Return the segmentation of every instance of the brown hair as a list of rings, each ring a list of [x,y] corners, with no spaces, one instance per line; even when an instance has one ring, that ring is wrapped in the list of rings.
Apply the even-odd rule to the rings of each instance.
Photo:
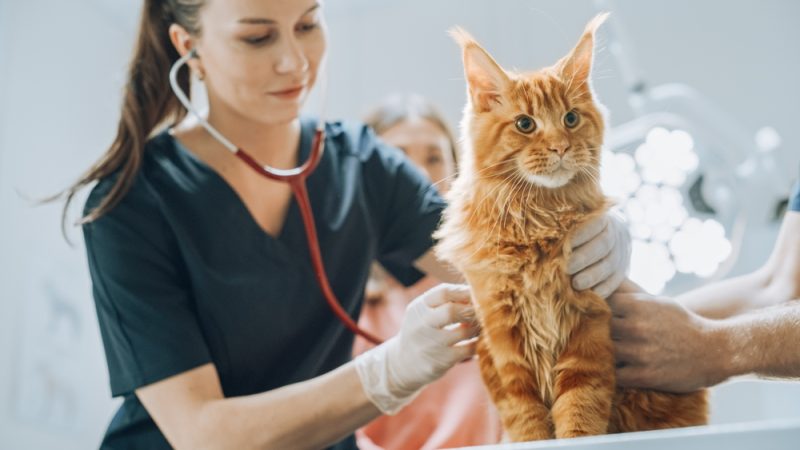
[[[437,125],[446,135],[450,144],[454,165],[454,171],[458,168],[457,142],[454,134],[444,117],[434,104],[419,94],[395,94],[385,99],[364,117],[364,121],[379,135],[398,123],[412,119],[425,119]]]
[[[198,11],[204,6],[204,0],[145,0],[142,12],[137,42],[128,70],[128,81],[124,88],[124,97],[119,125],[115,139],[102,157],[80,176],[76,182],[58,194],[43,201],[47,202],[67,197],[62,214],[62,233],[66,236],[66,219],[68,208],[75,194],[84,187],[119,170],[119,175],[111,189],[96,208],[80,219],[76,224],[84,224],[94,221],[113,208],[129,190],[140,167],[145,144],[154,131],[169,120],[173,125],[185,116],[186,110],[170,91],[168,72],[170,68],[180,57],[169,37],[169,28],[172,23],[180,25],[195,37],[200,34]],[[189,71],[182,71],[178,77],[178,83],[188,96],[190,80]]]

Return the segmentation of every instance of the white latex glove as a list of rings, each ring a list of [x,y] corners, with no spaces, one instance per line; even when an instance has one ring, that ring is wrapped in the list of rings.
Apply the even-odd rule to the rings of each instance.
[[[574,234],[571,244],[573,252],[569,261],[567,269],[569,275],[573,275],[572,282],[573,287],[578,290],[591,289],[603,298],[609,297],[620,285],[625,278],[629,266],[631,253],[631,239],[625,221],[617,214],[612,212],[587,223]]]
[[[414,398],[423,387],[439,378],[454,365],[474,355],[476,342],[464,342],[477,336],[479,329],[475,319],[467,285],[441,284],[424,293],[408,305],[399,333],[382,344],[358,356],[354,361],[358,374],[367,397],[385,414],[394,414]]]

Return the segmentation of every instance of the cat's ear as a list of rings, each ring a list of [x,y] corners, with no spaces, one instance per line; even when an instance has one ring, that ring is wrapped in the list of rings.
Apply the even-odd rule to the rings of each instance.
[[[510,82],[508,75],[496,62],[475,40],[472,36],[460,27],[454,27],[449,30],[449,34],[460,46],[462,50],[464,70],[468,85],[469,95],[476,112],[487,112],[501,103],[502,95]]]
[[[609,13],[605,12],[594,17],[587,25],[579,41],[569,54],[560,60],[554,67],[564,81],[573,88],[582,91],[590,92],[590,78],[592,66],[596,31],[608,17]]]

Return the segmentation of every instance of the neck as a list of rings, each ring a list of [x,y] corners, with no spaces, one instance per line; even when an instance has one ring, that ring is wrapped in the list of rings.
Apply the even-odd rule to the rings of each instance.
[[[210,106],[207,119],[210,124],[235,145],[254,157],[261,163],[281,169],[294,168],[297,164],[299,143],[301,132],[300,118],[295,118],[284,123],[266,124],[251,120],[223,106],[210,101]],[[209,134],[208,139],[215,139]]]
[[[552,189],[534,185],[530,186],[503,180],[473,179],[467,186],[467,192],[471,192],[471,201],[476,203],[480,209],[501,215],[508,211],[517,211],[524,215],[532,216],[544,219],[555,217],[566,212],[584,214],[592,212],[605,207],[607,201],[598,185],[588,176],[578,174],[574,180],[562,188]]]

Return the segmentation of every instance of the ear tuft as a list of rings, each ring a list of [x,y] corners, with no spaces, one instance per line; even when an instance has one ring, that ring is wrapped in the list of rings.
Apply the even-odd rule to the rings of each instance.
[[[590,78],[594,55],[595,34],[598,29],[606,20],[609,15],[608,11],[597,15],[589,21],[585,28],[583,33],[575,47],[571,50],[569,54],[560,60],[555,66],[561,77],[569,82],[570,86],[577,90],[590,92]]]
[[[465,74],[468,84],[469,97],[476,112],[487,112],[502,103],[502,95],[510,82],[508,75],[496,62],[477,42],[468,32],[459,27],[454,27],[449,30],[449,35],[461,46]]]

